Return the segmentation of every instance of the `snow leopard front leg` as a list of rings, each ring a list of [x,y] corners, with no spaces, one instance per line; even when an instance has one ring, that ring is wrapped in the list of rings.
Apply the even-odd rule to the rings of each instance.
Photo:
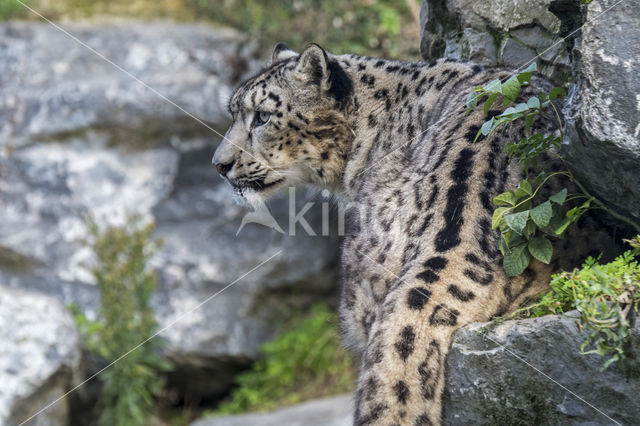
[[[493,266],[482,260],[479,255],[467,253],[465,261],[459,262],[459,256],[434,256],[422,261],[394,283],[377,311],[367,334],[368,338],[362,358],[362,367],[356,395],[355,425],[441,425],[442,395],[445,384],[445,363],[454,333],[459,327],[474,321],[486,321],[499,312],[508,310],[532,290],[538,274],[546,275],[546,271],[536,271],[538,264],[516,279],[508,280],[498,265]]]

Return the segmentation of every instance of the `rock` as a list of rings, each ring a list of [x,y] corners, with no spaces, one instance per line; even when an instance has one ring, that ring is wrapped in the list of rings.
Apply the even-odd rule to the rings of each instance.
[[[543,49],[548,47],[553,41],[552,35],[546,30],[537,25],[533,27],[526,27],[514,29],[511,33],[512,37],[518,40],[520,43],[533,49]]]
[[[509,31],[522,26],[538,23],[543,27],[552,32],[557,32],[560,28],[560,20],[552,13],[548,9],[551,0],[493,0],[482,2],[475,2],[472,0],[453,0],[448,3],[456,13],[464,17],[466,22],[478,22],[481,20],[490,27],[504,31]]]
[[[568,65],[568,52],[564,42],[556,43],[561,35],[566,35],[569,23],[564,22],[575,14],[573,9],[569,10],[561,0],[491,0],[480,2],[472,0],[423,0],[421,12],[421,55],[426,60],[432,60],[443,56],[473,61],[483,65],[501,65],[516,68],[532,60],[536,59],[543,74],[560,84],[566,83],[570,75]],[[560,16],[556,16],[551,10],[556,11]]]
[[[258,426],[279,426],[283,425],[292,426],[350,426],[353,421],[353,398],[350,394],[313,400],[293,406],[279,409],[269,413],[264,413],[204,418],[194,422],[189,426],[243,426],[247,425]]]
[[[472,28],[464,28],[464,36],[462,40],[462,44],[465,45],[466,51],[461,55],[471,61],[473,61],[482,65],[494,65],[498,62],[496,48],[496,42],[493,36],[486,32],[476,30]]]
[[[640,77],[638,70],[640,63],[640,45],[636,42],[640,37],[640,11],[635,5],[622,2],[604,13],[610,7],[614,5],[613,1],[596,0],[588,5],[581,37],[577,42],[573,52],[574,62],[573,66],[575,83],[564,105],[566,121],[562,151],[575,173],[593,194],[629,215],[635,216],[636,222],[640,217],[640,116]]]
[[[61,303],[50,297],[0,286],[0,389],[0,425],[14,426],[34,415],[41,409],[61,397],[78,382],[77,372],[79,367],[81,353],[79,341],[73,320]],[[45,426],[64,426],[68,424],[70,412],[68,399],[62,399],[34,418],[30,423]]]
[[[166,100],[170,100],[213,127],[224,128],[228,120],[225,103],[231,92],[230,86],[254,64],[247,54],[244,40],[238,33],[228,30],[212,30],[204,26],[159,23],[106,25],[99,26],[75,24],[64,29],[89,47],[83,46],[51,25],[25,22],[4,24],[0,28],[0,135],[2,139],[12,138],[12,147],[38,139],[47,139],[54,135],[77,133],[90,128],[109,128],[109,133],[126,143],[129,136],[138,141],[153,140],[166,132],[173,133],[185,126],[191,128],[193,119]],[[99,53],[91,52],[88,47]]]
[[[295,236],[249,222],[236,236],[246,211],[234,204],[228,185],[221,180],[209,163],[220,137],[202,124],[50,26],[33,23],[0,24],[0,231],[0,281],[14,288],[29,289],[54,296],[65,304],[74,303],[90,318],[95,317],[99,296],[89,269],[93,261],[91,250],[83,244],[89,214],[100,224],[122,224],[131,213],[156,222],[156,237],[164,239],[164,245],[152,261],[158,277],[158,288],[151,301],[167,342],[166,353],[177,366],[168,383],[195,398],[215,398],[227,392],[234,375],[255,359],[259,345],[277,332],[277,326],[291,311],[319,301],[330,301],[336,293],[337,236],[335,216],[331,217],[332,236],[322,236],[322,199],[301,190],[295,196],[294,216],[309,202],[316,203],[304,216],[317,235],[308,234],[301,223],[294,224]],[[257,63],[244,39],[236,32],[193,25],[130,23],[123,25],[64,26],[68,31],[222,133],[228,125],[225,100],[240,77],[256,70]],[[290,199],[286,193],[269,202],[277,222],[288,232]]]
[[[444,424],[459,425],[523,425],[527,424],[546,425],[610,425],[612,421],[576,397],[577,395],[622,424],[635,424],[640,416],[640,407],[637,403],[637,396],[640,392],[640,325],[638,321],[632,330],[626,374],[613,365],[602,373],[603,358],[596,354],[582,355],[579,349],[584,336],[579,330],[576,318],[577,311],[564,316],[553,316],[506,322],[497,326],[485,336],[479,331],[489,324],[474,323],[462,328],[456,332],[447,363],[447,381],[444,399]]]
[[[536,55],[535,51],[511,38],[505,38],[503,41],[500,51],[500,55],[502,64],[515,69],[528,66],[527,65]]]
[[[454,16],[452,16],[444,5],[445,0],[422,1],[420,12],[420,50],[422,57],[426,60],[432,60],[443,56],[448,50],[453,56],[458,49],[457,42],[451,43],[458,28]]]

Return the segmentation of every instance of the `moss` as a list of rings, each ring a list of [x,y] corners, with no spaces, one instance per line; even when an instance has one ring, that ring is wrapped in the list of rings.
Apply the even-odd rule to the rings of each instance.
[[[38,266],[41,266],[41,263],[31,258],[27,257],[12,249],[6,247],[0,246],[0,269],[15,273],[24,273]]]
[[[496,51],[499,63],[501,62],[499,57],[500,55],[500,48],[504,39],[509,36],[508,34],[504,34],[500,31],[490,27],[486,30],[492,37],[494,41],[494,44]]]
[[[215,415],[239,413],[249,411],[265,411],[284,405],[297,403],[314,398],[352,391],[356,380],[356,365],[350,354],[341,348],[336,318],[325,305],[316,305],[306,317],[296,316],[289,325],[288,329],[272,341],[261,346],[262,358],[256,362],[252,369],[239,375],[236,380],[238,387],[232,392],[231,397],[220,405],[216,411],[207,413]]]

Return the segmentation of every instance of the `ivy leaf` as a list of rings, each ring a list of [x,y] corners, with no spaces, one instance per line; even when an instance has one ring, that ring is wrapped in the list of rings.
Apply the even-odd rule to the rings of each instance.
[[[490,95],[486,101],[484,105],[484,114],[487,115],[490,109],[498,95],[499,94],[495,93],[491,95]]]
[[[520,113],[528,110],[529,108],[529,106],[525,103],[518,103],[514,108],[514,112],[516,113]]]
[[[515,206],[517,202],[516,196],[514,192],[512,191],[507,191],[495,197],[494,197],[493,201],[495,205],[506,205]]]
[[[493,116],[492,118],[484,123],[483,124],[480,130],[481,134],[487,136],[490,132],[491,131],[494,120]]]
[[[534,235],[537,229],[537,225],[532,221],[527,221],[527,224],[524,230],[523,236],[528,240]]]
[[[477,104],[478,96],[475,92],[471,92],[467,97],[466,101],[467,111],[468,112],[476,108]]]
[[[525,119],[525,128],[528,133],[530,131],[534,120],[536,115],[535,113],[531,113],[527,115]]]
[[[574,222],[578,220],[581,216],[583,212],[583,210],[579,207],[575,207],[566,212],[566,217],[572,222]]]
[[[523,198],[528,195],[532,195],[532,187],[530,183],[527,179],[522,179],[524,180],[521,180],[516,191],[516,196],[519,198]]]
[[[533,72],[537,71],[537,65],[534,61],[533,63],[529,65],[526,69],[519,73],[517,77],[520,83],[522,84],[527,83],[529,82]]]
[[[497,229],[502,219],[502,214],[509,209],[506,207],[499,207],[495,209],[495,210],[492,217],[492,229]]]
[[[507,251],[508,253],[508,245],[505,239],[503,234],[500,234],[499,243],[498,242],[499,249],[502,255],[504,256]]]
[[[513,107],[509,107],[502,112],[499,117],[507,117],[515,113],[516,112],[514,108]]]
[[[543,236],[538,236],[529,241],[528,245],[528,249],[531,255],[540,261],[546,264],[549,264],[553,253],[553,248],[551,242]]]
[[[562,205],[566,199],[567,193],[567,192],[566,188],[563,188],[563,189],[549,198],[549,200],[557,204]]]
[[[521,212],[510,214],[504,216],[505,221],[509,227],[511,229],[517,233],[522,234],[525,227],[527,223],[527,220],[529,216],[529,210]]]
[[[541,106],[540,101],[537,97],[532,97],[527,101],[527,105],[531,108],[540,109]]]
[[[555,230],[556,235],[561,235],[571,223],[571,221],[570,219],[565,217],[560,223],[556,229]]]
[[[495,79],[483,87],[484,90],[491,93],[498,93],[498,94],[502,92],[502,85],[500,80],[499,79]]]
[[[520,86],[521,86],[520,82],[516,76],[511,76],[502,86],[502,93],[505,98],[505,106],[507,106],[510,102],[514,102],[517,98],[520,92]]]
[[[556,98],[560,97],[564,98],[566,96],[566,92],[564,88],[559,87],[555,87],[550,91],[549,95],[549,99],[552,100],[556,99]]]
[[[515,247],[512,247],[510,251],[506,251],[504,255],[503,265],[507,276],[511,277],[516,276],[522,273],[526,268],[530,262],[530,258],[529,253],[526,248],[527,248],[527,244],[523,244]]]
[[[547,201],[539,205],[530,211],[530,215],[532,219],[538,227],[543,228],[547,226],[552,216],[552,207],[550,201]]]
[[[509,238],[508,242],[511,246],[516,247],[524,244],[525,245],[527,244],[527,240],[525,239],[520,235],[509,229],[508,231],[511,235],[510,240]]]

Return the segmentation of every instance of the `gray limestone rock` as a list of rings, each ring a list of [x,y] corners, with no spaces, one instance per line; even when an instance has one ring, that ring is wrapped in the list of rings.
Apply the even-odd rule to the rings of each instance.
[[[640,407],[637,403],[637,396],[640,392],[640,323],[632,329],[627,370],[623,372],[615,366],[600,372],[604,359],[597,354],[583,355],[578,351],[585,335],[578,328],[575,311],[564,316],[547,316],[539,318],[504,322],[484,335],[481,331],[487,324],[475,323],[462,328],[456,332],[447,363],[447,382],[444,400],[444,425],[608,425],[613,423],[608,416],[623,424],[635,424],[640,416]],[[602,411],[605,415],[593,408],[589,404]]]
[[[247,425],[260,426],[351,426],[353,421],[353,397],[349,395],[335,396],[310,401],[293,406],[281,408],[272,412],[218,417],[203,418],[191,423],[191,426],[243,426]]]
[[[603,14],[605,10],[616,3],[608,0],[596,0],[589,4],[581,37],[573,52],[574,59],[573,66],[575,83],[564,105],[566,121],[562,152],[577,175],[595,195],[636,219],[640,219],[640,45],[640,10],[635,3],[620,3]]]
[[[81,353],[79,338],[71,315],[58,300],[40,294],[11,289],[0,285],[0,357],[0,425],[14,426],[35,415],[30,423],[45,426],[67,426],[70,416],[68,399],[64,399],[56,403],[44,412],[37,414],[39,410],[61,397],[78,382]]]

